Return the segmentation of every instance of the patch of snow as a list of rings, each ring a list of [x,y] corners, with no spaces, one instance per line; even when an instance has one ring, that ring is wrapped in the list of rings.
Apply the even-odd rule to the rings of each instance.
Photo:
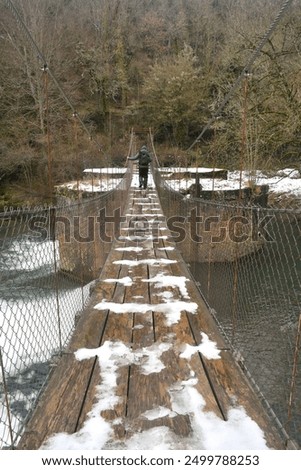
[[[143,220],[146,217],[151,217],[155,220],[157,221],[159,216],[164,218],[163,214],[162,216],[157,214],[154,219],[154,216],[156,214],[145,212],[141,213],[143,214],[139,214],[127,213],[126,216],[129,217],[136,219],[138,217]],[[133,210],[132,207],[130,210],[134,211]]]
[[[149,410],[143,413],[142,416],[151,421],[154,420],[164,417],[168,416],[171,417],[171,418],[176,416],[176,413],[165,407],[162,406],[158,406],[160,407],[150,410]]]
[[[141,324],[137,324],[139,325],[135,325],[132,329],[133,330],[139,330],[144,328],[145,327]]]
[[[113,262],[113,264],[119,265],[136,266],[145,264],[146,265],[156,265],[173,264],[178,262],[175,260],[171,260],[163,258],[150,258],[152,259],[132,260],[118,260]]]
[[[143,202],[136,202],[135,205],[144,206],[151,206],[155,205],[157,206],[161,205],[157,202],[147,202],[141,201]],[[141,199],[139,198],[135,198],[139,200]]]
[[[110,283],[116,283],[123,284],[125,286],[132,286],[133,282],[133,281],[129,276],[125,276],[127,277],[112,279],[107,279],[103,280],[103,282]]]
[[[151,241],[164,240],[168,240],[170,237],[166,235],[160,236],[147,235],[145,236],[120,236],[118,239],[118,240],[123,241]]]
[[[180,355],[181,358],[190,359],[192,355],[198,352],[200,353],[208,359],[220,359],[220,351],[217,347],[215,342],[211,341],[208,336],[204,333],[202,333],[202,341],[199,346],[194,346],[186,344],[184,349]]]
[[[128,450],[142,450],[151,449],[154,451],[158,451],[174,449],[183,449],[185,448],[177,445],[178,440],[179,442],[179,437],[174,434],[167,426],[158,426],[160,427],[155,427],[140,433],[134,434],[131,438],[127,440],[124,447]]]
[[[127,252],[140,252],[144,250],[144,248],[140,247],[119,247],[114,249],[116,250],[114,251]]]
[[[269,191],[272,193],[281,193],[293,195],[299,197],[301,196],[301,177],[299,172],[300,171],[288,168],[277,172],[272,176],[268,176],[263,172],[259,170],[250,172],[251,171],[242,171],[242,177],[243,187],[249,187],[250,181],[254,181],[257,185],[269,185]],[[214,190],[222,190],[220,191],[239,189],[240,173],[239,171],[228,171],[228,179],[199,179],[203,190],[212,190],[214,185]],[[175,190],[186,190],[193,184],[195,184],[195,179],[174,178],[166,180],[166,183]]]
[[[142,348],[142,350],[135,351],[136,357],[140,359],[140,365],[141,373],[145,375],[153,374],[154,373],[158,373],[165,368],[164,364],[160,359],[161,355],[172,347],[171,343],[158,343],[160,344],[155,343],[155,344],[149,347]]]
[[[180,383],[181,387],[176,387],[170,390],[171,402],[172,404],[171,409],[178,414],[187,415],[191,416],[191,422],[193,430],[193,434],[187,441],[188,448],[194,448],[212,450],[232,450],[255,449],[259,450],[267,449],[267,447],[263,432],[259,427],[246,413],[243,407],[231,408],[228,412],[227,422],[225,421],[212,412],[204,412],[205,403],[204,399],[194,386],[196,379],[191,379]]]
[[[183,276],[177,276],[165,275],[164,273],[160,273],[155,276],[155,277],[148,279],[144,279],[143,282],[155,283],[155,287],[157,288],[166,287],[177,287],[184,298],[189,298],[188,292],[186,286],[186,282],[190,280],[189,279]]]
[[[162,297],[165,302],[167,302],[174,297],[173,293],[169,291],[164,291],[162,292],[161,292],[155,295],[159,296],[157,297]]]
[[[152,238],[148,236],[120,236],[118,239],[121,241],[142,241],[151,240]]]
[[[170,246],[169,246],[162,248],[158,248],[158,251],[171,251],[175,250],[175,248]]]
[[[150,311],[154,311],[165,315],[166,323],[169,326],[176,323],[180,320],[181,314],[184,311],[194,314],[197,312],[198,305],[193,302],[177,301],[166,303],[157,304],[129,303],[120,303],[108,302],[104,300],[93,307],[98,310],[109,310],[117,314],[130,313],[139,313],[144,314]]]
[[[175,172],[178,173],[186,173],[187,171],[196,173],[197,172],[202,173],[206,173],[206,172],[210,173],[214,170],[215,171],[223,171],[223,169],[216,168],[200,167],[160,167],[159,170],[160,172],[165,173],[171,174]]]
[[[103,174],[115,174],[126,173],[127,169],[126,167],[106,167],[102,168],[92,168],[84,169],[83,171],[84,173]]]
[[[87,181],[81,181],[78,183],[73,181],[73,182],[66,183],[56,186],[58,188],[65,188],[73,191],[77,191],[89,193],[98,192],[107,192],[113,190],[121,182],[121,178],[116,178],[112,179],[110,178],[100,180],[96,180],[92,183]]]

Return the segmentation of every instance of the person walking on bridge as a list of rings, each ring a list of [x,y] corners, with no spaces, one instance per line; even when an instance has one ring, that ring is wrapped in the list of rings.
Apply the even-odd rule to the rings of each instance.
[[[147,148],[144,144],[139,151],[135,156],[129,157],[129,160],[138,160],[139,174],[139,188],[143,188],[146,189],[147,187],[149,165],[152,160],[152,158],[149,153]]]

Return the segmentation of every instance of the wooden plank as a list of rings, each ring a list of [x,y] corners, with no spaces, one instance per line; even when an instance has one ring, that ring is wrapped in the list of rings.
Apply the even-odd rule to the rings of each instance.
[[[128,315],[122,314],[118,315],[108,310],[107,321],[100,346],[104,344],[105,341],[120,341],[129,342],[131,338],[129,331],[132,320]],[[78,421],[77,430],[81,428],[85,420],[87,415],[93,407],[97,390],[97,386],[101,383],[101,371],[97,360],[86,394],[82,410]],[[125,292],[125,286],[116,282],[113,298],[105,297],[101,300],[106,300],[119,303],[123,303]],[[120,404],[117,409],[111,410],[102,414],[109,421],[116,418],[116,416],[123,415],[124,406]],[[124,388],[122,383],[122,390],[118,389],[115,393],[122,397],[124,393]],[[108,269],[105,274],[107,279],[111,279],[112,270]],[[119,435],[123,436],[123,430],[118,428],[115,432]],[[127,372],[125,369],[123,372],[125,383],[127,380]],[[120,269],[120,279],[125,274],[124,269]],[[114,283],[102,283],[105,285],[114,285]],[[107,265],[110,267],[113,265]]]
[[[172,335],[176,338],[175,347],[179,354],[184,344],[195,346],[200,342],[196,342],[196,338],[192,331],[186,312],[183,312],[179,322],[168,327],[162,321],[162,317],[156,315],[156,335],[158,335],[157,331],[166,335]],[[219,403],[217,402],[199,355],[194,353],[189,362],[190,371],[193,371],[196,377],[198,377],[198,382],[195,387],[205,399],[206,403],[205,410],[212,411],[219,417],[223,418]],[[171,239],[159,238],[155,250],[155,255],[160,258],[175,260],[176,262],[165,267],[166,275],[184,277],[179,261],[178,257],[173,255],[174,250],[163,250],[163,248],[170,247],[175,248],[175,246],[171,241]],[[185,300],[180,292],[179,287],[169,287],[164,289],[170,291],[174,299]],[[162,229],[161,232],[170,237],[170,232]],[[152,291],[154,295],[156,290],[152,284]],[[185,285],[191,281],[187,276],[187,282]],[[191,301],[196,301],[192,296]],[[191,317],[199,316],[191,314]],[[153,277],[156,273],[152,273]]]
[[[153,329],[149,328],[147,316],[143,315],[129,313],[123,314],[116,314],[110,311],[106,328],[102,341],[121,341],[127,344],[133,343],[133,328],[135,320],[139,323],[144,322],[143,334],[141,337],[145,343],[147,336],[145,333],[145,328],[150,329],[149,336],[153,338]],[[119,399],[118,405],[115,406],[113,410],[107,410],[101,413],[103,417],[112,423],[113,421],[118,420],[118,424],[113,426],[116,438],[122,438],[125,434],[125,428],[126,414],[128,405],[127,400],[127,391],[131,367],[124,367],[119,370],[118,384],[115,392]],[[83,409],[81,419],[79,425],[82,425],[85,417],[92,406],[97,387],[100,381],[100,375],[99,367],[96,366],[87,395]],[[133,297],[139,295],[135,285],[123,288],[118,283],[112,301],[116,303],[133,302]],[[147,272],[143,264],[130,269],[127,265],[122,265],[118,276],[121,278],[130,274],[133,279],[146,277]],[[128,251],[124,250],[122,253],[122,261],[128,260],[131,261],[135,260],[143,255],[134,251]],[[138,243],[127,239],[122,246],[125,248],[136,247]],[[134,208],[133,215],[128,220],[129,225],[136,216],[135,198],[128,203]],[[113,258],[105,271],[106,278],[111,278],[111,267],[114,262]],[[136,330],[135,338],[133,347],[138,347],[139,342],[137,336],[141,334],[141,330]],[[148,249],[148,241],[142,242],[144,246],[144,252]],[[129,233],[132,235],[143,235],[135,228],[135,232]],[[143,285],[140,291],[140,295],[144,294],[145,290]],[[148,299],[143,298],[143,301],[148,301]],[[127,211],[130,211],[128,206]]]
[[[175,432],[181,435],[187,436],[191,430],[188,417],[184,416],[164,417],[149,421],[144,417],[144,413],[159,407],[163,407],[171,409],[170,396],[168,391],[169,385],[180,378],[188,377],[183,368],[179,366],[175,360],[176,356],[171,352],[171,358],[169,352],[164,352],[160,358],[166,367],[161,372],[146,374],[142,373],[140,367],[135,365],[131,367],[131,372],[129,388],[128,407],[128,412],[127,416],[131,423],[131,429],[127,432],[127,437],[138,431],[147,429],[157,426],[168,426]],[[155,349],[161,342],[161,338],[156,338],[156,342],[153,324],[153,315],[151,311],[144,315],[136,315],[136,322],[144,324],[144,330],[134,330],[133,343],[134,347],[145,347],[153,345]],[[151,290],[147,284],[143,285],[141,283],[139,292],[143,295],[144,300],[150,301],[149,293]],[[149,265],[147,272],[152,268]],[[158,267],[152,269],[157,271]],[[145,277],[148,278],[148,272]],[[152,322],[150,329],[150,321]]]
[[[257,423],[264,433],[267,444],[269,448],[278,449],[283,449],[285,445],[284,438],[282,439],[276,426],[268,416],[266,410],[261,404],[258,398],[246,376],[234,360],[231,351],[222,351],[221,354],[222,359],[219,361],[209,361],[204,357],[204,361],[219,399],[222,403],[227,414],[232,407],[243,406],[247,414]]]
[[[191,376],[191,371],[198,378],[198,382],[195,387],[205,400],[206,403],[205,410],[214,412],[219,417],[224,418],[219,405],[217,402],[199,356],[198,354],[194,354],[189,361],[181,359],[179,356],[183,349],[187,345],[195,346],[199,343],[196,343],[188,321],[186,312],[182,312],[179,322],[168,326],[162,314],[155,314],[155,320],[156,336],[159,340],[160,336],[164,341],[164,338],[173,337],[173,349],[177,356],[177,360],[181,365],[179,366],[190,373],[182,380],[188,380]],[[168,288],[168,291],[173,293],[175,299],[181,299],[180,293],[178,288]],[[170,362],[170,367],[172,368],[175,362],[174,357]],[[164,269],[170,272],[172,268],[169,266]],[[155,298],[154,294],[151,298]]]
[[[130,431],[127,429],[127,438],[130,433],[134,433],[138,431],[140,427],[138,418],[145,410],[146,405],[145,400],[152,401],[154,396],[158,395],[157,384],[155,380],[150,380],[149,376],[141,374],[140,366],[132,365],[130,369],[129,385],[128,390],[127,413],[127,421],[130,422]],[[151,311],[144,313],[134,313],[133,335],[132,346],[134,350],[140,350],[153,344],[154,342],[153,317]],[[135,282],[132,287],[127,288],[126,302],[146,303],[150,302],[148,286],[143,283],[143,279],[148,279],[148,268],[146,264],[140,264],[133,268],[133,278]],[[151,257],[152,253],[151,251],[152,245],[149,240],[141,240],[140,245],[144,250],[136,257],[141,260]],[[136,209],[134,217],[139,221],[144,216],[137,214]],[[142,208],[138,206],[138,211],[142,213]],[[147,236],[146,232],[144,235]]]
[[[209,307],[205,302],[200,293],[180,253],[176,249],[173,251],[166,251],[167,257],[170,259],[175,260],[178,262],[170,265],[173,275],[181,275],[186,277],[187,279],[186,287],[190,298],[198,304],[198,315],[192,315],[188,313],[189,322],[193,331],[195,339],[198,344],[202,341],[202,333],[207,334],[212,341],[216,342],[218,349],[224,350],[228,350],[229,347],[218,329],[217,324],[214,318],[210,313]]]
[[[170,394],[168,392],[168,385],[172,383],[177,379],[180,381],[186,375],[184,369],[176,361],[176,357],[171,350],[168,359],[166,353],[162,354],[161,359],[165,366],[161,372],[148,374],[142,374],[137,366],[132,366],[128,403],[128,419],[131,425],[127,432],[127,437],[129,437],[137,432],[143,431],[158,426],[167,426],[177,434],[183,436],[187,436],[191,431],[189,417],[186,415],[177,415],[172,417],[166,416],[152,420],[149,420],[144,417],[145,413],[160,407],[163,407],[171,410]]]
[[[111,422],[116,438],[120,438],[124,437],[125,431],[125,420],[127,405],[127,391],[130,367],[123,367],[118,371],[119,377],[115,393],[119,398],[118,404],[111,410],[102,411],[102,415],[107,421]],[[132,341],[133,313],[117,314],[110,311],[108,317],[106,328],[103,337],[102,344],[106,341],[120,341],[130,345]],[[95,398],[97,387],[101,382],[101,372],[98,365],[92,377],[79,423],[79,428],[82,426],[88,413],[92,408]],[[119,278],[128,277],[128,269],[127,265],[118,265],[113,263],[120,260],[113,257],[108,264],[107,262],[102,278],[102,285],[107,284],[103,281],[107,279],[114,279],[111,271],[115,271],[117,266],[119,271]],[[104,298],[104,300],[112,300],[112,302],[121,304],[127,301],[127,287],[117,281],[114,295],[112,299]],[[122,254],[122,261],[127,259],[132,260],[136,257],[135,252],[119,251],[117,253]],[[129,247],[131,242],[126,241],[122,245],[123,248]],[[119,424],[112,424],[116,419]],[[117,249],[120,244],[116,244]]]

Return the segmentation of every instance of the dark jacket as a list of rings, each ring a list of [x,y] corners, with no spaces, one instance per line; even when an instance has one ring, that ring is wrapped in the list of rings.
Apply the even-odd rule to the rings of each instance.
[[[147,149],[144,145],[140,150],[135,156],[129,157],[129,160],[138,160],[139,169],[140,168],[148,168],[149,164],[152,160],[152,158],[147,150]]]

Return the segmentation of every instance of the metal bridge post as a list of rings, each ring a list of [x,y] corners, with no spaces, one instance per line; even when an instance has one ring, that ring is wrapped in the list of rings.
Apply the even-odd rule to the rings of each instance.
[[[51,237],[53,249],[54,274],[55,276],[55,287],[56,303],[58,330],[59,344],[60,354],[62,354],[63,347],[62,346],[61,322],[60,315],[59,292],[58,277],[57,254],[56,239],[57,239],[56,228],[56,207],[51,207],[50,210],[50,217],[52,229],[52,237]]]

